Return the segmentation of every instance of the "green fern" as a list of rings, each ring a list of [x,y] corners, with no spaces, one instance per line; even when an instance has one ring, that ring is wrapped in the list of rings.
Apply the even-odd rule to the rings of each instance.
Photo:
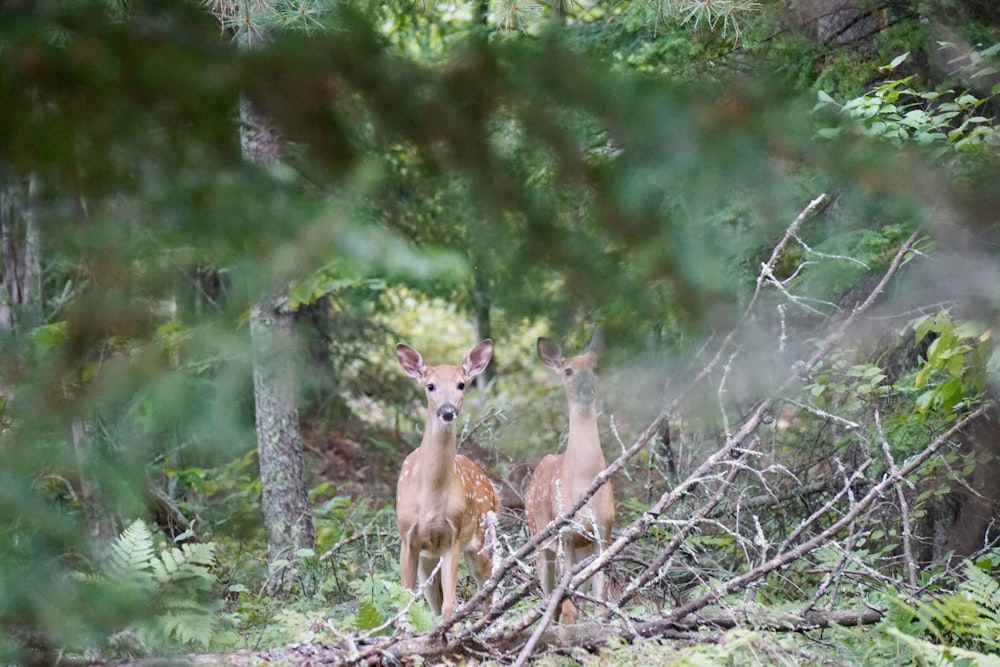
[[[889,628],[888,633],[898,639],[910,649],[921,662],[938,667],[950,667],[959,665],[973,667],[1000,667],[1000,656],[987,654],[955,647],[942,646],[920,638],[910,636],[895,628]]]
[[[357,613],[354,622],[354,627],[361,631],[369,631],[381,625],[386,619],[375,604],[371,600],[363,599],[359,604]]]
[[[344,623],[345,627],[363,631],[371,630],[381,625],[388,619],[394,616],[404,607],[409,605],[407,616],[410,627],[418,631],[428,630],[435,625],[436,620],[421,598],[411,605],[412,593],[393,580],[377,576],[352,582],[351,587],[359,600],[357,612],[349,617]],[[386,628],[384,632],[389,632],[391,628]]]
[[[111,546],[111,552],[101,578],[114,587],[138,595],[147,601],[154,614],[146,619],[137,621],[129,628],[147,647],[174,648],[208,647],[220,627],[221,600],[213,596],[217,581],[211,570],[215,559],[214,543],[186,544],[157,551],[153,534],[142,520],[137,520],[126,529]]]
[[[151,591],[154,585],[151,569],[154,558],[155,547],[152,534],[142,520],[136,520],[119,536],[111,546],[109,559],[105,565],[105,574],[108,579],[127,587],[133,587],[143,591]]]
[[[169,610],[160,615],[158,619],[163,635],[174,638],[182,644],[188,646],[195,646],[208,647],[216,634],[220,625],[218,613],[221,609],[221,603],[210,603],[206,604],[189,601],[184,605],[175,601]]]
[[[1000,666],[1000,658],[988,654],[1000,652],[1000,584],[985,570],[972,562],[966,562],[963,568],[963,579],[953,592],[933,597],[927,601],[918,600],[913,606],[898,599],[892,599],[899,613],[893,614],[895,626],[888,629],[889,634],[901,641],[917,655],[933,664],[950,664],[957,659],[966,664]],[[921,629],[923,635],[913,633],[917,629]]]
[[[180,549],[174,548],[161,552],[151,561],[152,574],[158,584],[166,585],[182,581],[186,581],[206,583],[210,586],[215,584],[216,579],[210,570],[214,562],[214,544],[203,544],[185,544]]]
[[[1000,623],[1000,583],[995,579],[984,569],[971,563],[966,563],[965,572],[966,580],[961,584],[959,591],[967,596],[983,609],[984,615],[988,616],[992,623]]]

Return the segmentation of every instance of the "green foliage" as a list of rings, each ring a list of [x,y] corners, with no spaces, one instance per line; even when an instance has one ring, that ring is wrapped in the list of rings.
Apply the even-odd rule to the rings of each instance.
[[[383,634],[391,633],[395,628],[389,621],[398,616],[403,609],[407,609],[406,618],[411,628],[417,631],[425,631],[433,627],[436,621],[423,599],[414,602],[412,592],[402,588],[395,576],[388,578],[359,579],[352,582],[351,588],[358,601],[358,608],[355,614],[346,618],[343,624],[346,629],[369,633],[377,629]]]
[[[32,337],[41,350],[50,351],[57,349],[65,341],[68,334],[67,326],[66,322],[60,321],[41,326],[36,329],[32,332]]]
[[[884,139],[898,147],[913,143],[933,149],[930,154],[958,169],[955,153],[989,152],[995,155],[1000,145],[1000,135],[994,127],[992,118],[981,110],[999,90],[993,89],[988,97],[980,97],[968,92],[951,89],[929,91],[913,89],[914,75],[898,78],[888,78],[865,94],[840,104],[827,92],[819,91],[815,111],[833,108],[851,121],[845,128],[870,137]],[[998,49],[994,47],[982,52],[974,50],[970,60],[980,65],[976,70],[976,76],[988,76],[994,69],[984,65],[984,60],[993,57]],[[845,129],[844,125],[820,128],[817,135],[828,139],[839,136]],[[910,54],[904,52],[881,69],[890,73],[905,62]]]
[[[218,613],[222,608],[222,602],[217,595],[217,581],[213,571],[216,546],[212,543],[186,543],[180,546],[157,549],[152,533],[142,520],[135,520],[111,546],[109,558],[102,572],[94,575],[102,584],[133,600],[143,601],[150,613],[148,620],[139,621],[125,630],[133,632],[146,650],[153,651],[203,649],[209,647],[224,629]]]
[[[934,411],[947,413],[957,409],[967,409],[979,399],[986,386],[988,361],[994,367],[997,353],[991,342],[992,331],[982,324],[972,321],[954,320],[948,310],[916,318],[910,323],[915,335],[914,345],[920,345],[928,336],[932,339],[927,347],[921,366],[913,379],[913,389],[920,392],[916,399],[916,408],[923,413]]]
[[[738,40],[740,33],[739,15],[756,10],[762,7],[760,3],[743,0],[661,0],[655,4],[657,11],[674,20],[681,25],[691,24],[692,28],[696,30],[700,27],[712,31],[718,30],[725,36],[731,29]]]
[[[897,598],[891,600],[899,611],[893,615],[893,625],[885,628],[887,633],[905,643],[917,658],[927,660],[932,664],[949,665],[954,664],[997,665],[1000,647],[1000,587],[990,558],[985,558],[977,563],[966,561],[963,566],[961,580],[953,592],[933,595],[926,599],[915,600],[912,604]]]
[[[303,305],[314,303],[325,297],[340,293],[346,290],[360,288],[377,291],[387,288],[384,280],[379,278],[368,279],[356,277],[344,277],[342,272],[334,270],[325,270],[315,273],[304,279],[294,281],[289,290],[288,301],[288,307],[294,310]]]
[[[837,409],[840,414],[855,415],[874,397],[887,396],[892,389],[885,383],[887,375],[883,369],[870,363],[858,364],[850,364],[837,354],[820,362],[813,370],[814,381],[805,388],[817,405],[826,409]]]
[[[705,1],[701,0],[647,0],[640,2],[629,3],[622,12],[626,26],[633,30],[641,26],[651,30],[656,36],[665,35],[672,32],[669,28],[686,28],[702,35],[701,41],[706,42],[717,36],[729,44],[738,43],[741,33],[741,21],[750,14],[761,9],[761,3],[744,0]],[[696,40],[689,38],[685,40],[695,48]]]

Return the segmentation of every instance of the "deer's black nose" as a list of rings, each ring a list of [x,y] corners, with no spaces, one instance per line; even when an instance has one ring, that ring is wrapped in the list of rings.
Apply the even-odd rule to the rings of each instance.
[[[437,413],[439,418],[444,422],[449,423],[457,419],[458,414],[458,410],[453,404],[445,404],[440,407]]]

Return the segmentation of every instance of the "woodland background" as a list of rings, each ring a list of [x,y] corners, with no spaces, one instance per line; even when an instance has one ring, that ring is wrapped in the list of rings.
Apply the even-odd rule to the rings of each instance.
[[[705,0],[398,2],[219,0],[192,2],[45,0],[0,5],[0,394],[0,664],[94,664],[184,653],[191,663],[389,663],[395,660],[647,664],[998,664],[1000,627],[1000,450],[995,393],[1000,363],[993,340],[1000,291],[998,152],[1000,9],[989,0]],[[485,615],[470,606],[441,626],[399,586],[393,500],[398,463],[419,441],[424,409],[417,387],[396,367],[394,344],[405,340],[433,363],[457,363],[476,339],[496,340],[494,365],[465,402],[461,450],[485,466],[505,502],[494,586],[502,606]],[[601,424],[618,506],[616,541],[600,561],[615,581],[615,605],[579,628],[549,628],[533,577],[521,505],[530,469],[563,438],[566,398],[533,352],[538,335],[551,336],[575,354],[599,324],[607,341],[600,392]]]

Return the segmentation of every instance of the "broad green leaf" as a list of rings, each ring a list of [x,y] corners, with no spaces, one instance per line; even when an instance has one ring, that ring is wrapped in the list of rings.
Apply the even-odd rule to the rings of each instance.
[[[831,96],[823,90],[818,90],[817,95],[818,99],[822,102],[830,104],[837,104],[833,97]]]
[[[947,368],[949,373],[955,376],[961,375],[964,365],[965,360],[964,355],[957,354],[948,360]]]
[[[915,334],[915,344],[919,344],[928,333],[935,329],[936,319],[933,315],[927,315],[911,322],[910,325],[914,328]]]
[[[374,604],[369,599],[364,599],[360,601],[356,617],[356,622],[359,630],[366,631],[374,629],[383,623],[385,619]]]
[[[67,323],[63,321],[59,321],[36,328],[32,333],[32,337],[39,346],[44,349],[50,351],[58,347],[68,337],[68,328]]]
[[[915,403],[917,408],[922,411],[928,411],[930,408],[935,397],[936,390],[930,390],[923,393],[916,399]]]
[[[894,69],[904,62],[909,56],[909,52],[906,52],[896,57],[887,65],[881,67],[880,70],[889,70]]]

